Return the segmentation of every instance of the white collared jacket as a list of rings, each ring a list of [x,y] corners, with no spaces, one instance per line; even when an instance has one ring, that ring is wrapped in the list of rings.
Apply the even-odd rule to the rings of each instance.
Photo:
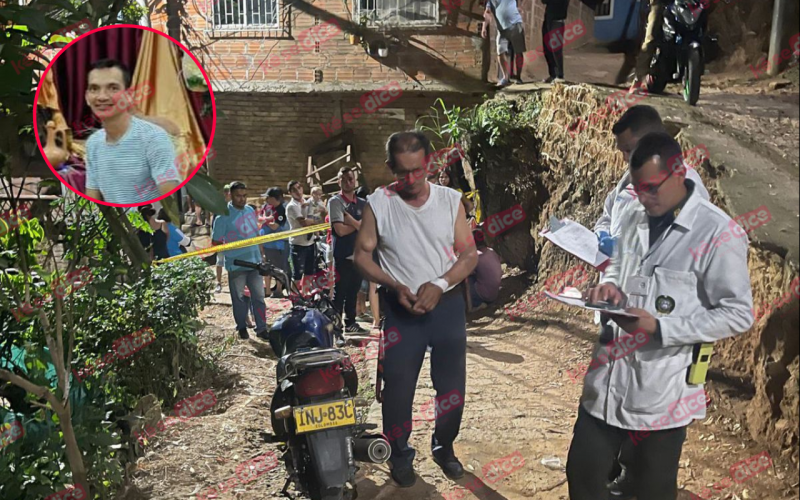
[[[642,210],[631,211],[621,223],[618,248],[601,282],[615,284],[628,295],[628,306],[645,309],[660,320],[661,338],[649,337],[645,344],[626,341],[628,334],[613,324],[615,343],[635,346],[616,359],[607,346],[595,345],[591,367],[585,377],[581,404],[592,415],[615,427],[632,430],[670,429],[685,426],[693,420],[705,418],[705,410],[703,385],[689,385],[686,380],[695,345],[713,342],[746,332],[753,324],[753,302],[747,263],[748,239],[745,233],[728,215],[705,199],[695,189],[671,225],[650,248],[647,214]],[[710,242],[702,255],[695,249]]]

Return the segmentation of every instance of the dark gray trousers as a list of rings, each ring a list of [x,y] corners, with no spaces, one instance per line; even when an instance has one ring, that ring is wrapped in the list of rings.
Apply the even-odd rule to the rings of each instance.
[[[466,379],[466,321],[463,291],[459,289],[442,297],[441,301],[433,311],[422,316],[413,315],[397,302],[392,294],[383,293],[381,299],[385,316],[384,332],[396,327],[400,341],[386,347],[383,363],[383,404],[382,408],[384,432],[392,447],[391,461],[394,467],[412,465],[416,452],[408,443],[415,421],[435,419],[435,430],[431,445],[437,456],[447,457],[453,454],[453,444],[459,432],[464,408]],[[412,415],[412,409],[418,378],[428,346],[432,346],[431,361],[431,376],[437,399],[423,402],[423,410],[417,415]]]
[[[610,497],[607,486],[613,464],[623,446],[627,448],[626,454],[633,452],[635,459],[634,477],[636,497],[640,499],[653,500],[675,500],[677,495],[677,482],[679,462],[687,432],[685,427],[650,432],[646,437],[637,436],[634,432],[611,426],[592,416],[581,407],[575,425],[573,438],[568,455],[567,472],[570,500],[604,500]],[[632,435],[637,439],[634,449],[630,451],[630,443]]]

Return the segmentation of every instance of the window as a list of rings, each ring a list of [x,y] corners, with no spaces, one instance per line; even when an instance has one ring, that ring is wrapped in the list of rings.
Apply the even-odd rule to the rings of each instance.
[[[235,30],[245,28],[276,28],[280,24],[278,0],[211,0],[213,4],[213,25],[216,30]]]
[[[366,15],[370,25],[406,25],[439,25],[439,6],[440,0],[355,0],[355,18],[356,22]]]
[[[611,19],[613,17],[614,5],[614,0],[602,0],[597,6],[595,16],[597,18]]]

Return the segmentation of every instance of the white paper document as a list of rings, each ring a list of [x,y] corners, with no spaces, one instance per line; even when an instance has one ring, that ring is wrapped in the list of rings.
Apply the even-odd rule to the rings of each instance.
[[[587,306],[583,299],[554,294],[548,291],[544,291],[545,295],[550,299],[572,306],[579,307],[587,310],[600,312],[615,316],[638,317],[625,311],[625,309],[615,309],[611,310],[602,308]]]
[[[561,227],[555,230],[547,230],[540,232],[540,235],[571,254],[588,263],[598,269],[602,269],[610,258],[598,250],[597,236],[590,230],[578,223],[568,219],[563,219]]]

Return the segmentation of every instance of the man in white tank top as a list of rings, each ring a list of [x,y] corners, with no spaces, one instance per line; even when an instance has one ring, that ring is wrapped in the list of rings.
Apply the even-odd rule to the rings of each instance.
[[[382,394],[384,433],[392,445],[392,478],[402,487],[412,487],[417,479],[412,466],[416,451],[407,444],[414,424],[412,408],[418,376],[428,347],[431,346],[431,374],[437,398],[429,404],[435,412],[435,430],[432,440],[433,459],[451,479],[463,478],[464,470],[454,453],[453,444],[459,432],[465,399],[466,369],[466,326],[465,303],[461,284],[477,266],[477,252],[465,215],[459,192],[426,181],[432,165],[430,141],[419,131],[393,134],[387,143],[387,164],[398,182],[369,196],[356,242],[355,262],[364,278],[381,286],[385,319],[384,330],[397,329],[401,340],[385,349],[383,364],[384,389]],[[463,250],[454,263],[450,258],[454,248]],[[373,260],[373,253],[377,249],[378,263]]]

